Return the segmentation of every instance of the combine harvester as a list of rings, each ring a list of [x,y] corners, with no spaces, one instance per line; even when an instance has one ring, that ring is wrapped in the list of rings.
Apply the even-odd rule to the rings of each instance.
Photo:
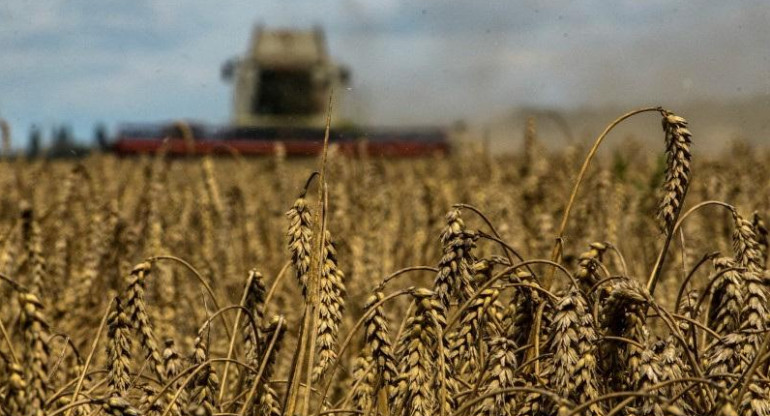
[[[171,155],[234,153],[245,155],[268,155],[280,152],[289,155],[313,156],[321,151],[325,128],[328,97],[334,91],[335,96],[341,93],[349,82],[349,71],[331,60],[327,52],[324,33],[319,29],[305,31],[289,30],[267,30],[260,26],[254,31],[249,49],[244,57],[226,62],[222,70],[223,79],[233,82],[233,113],[232,126],[213,126],[182,122],[151,125],[141,124],[127,124],[119,127],[113,149],[118,155],[147,154],[163,151]],[[361,155],[406,157],[445,154],[450,150],[446,131],[439,128],[400,128],[346,127],[340,117],[332,115],[330,141],[341,153],[352,156]]]

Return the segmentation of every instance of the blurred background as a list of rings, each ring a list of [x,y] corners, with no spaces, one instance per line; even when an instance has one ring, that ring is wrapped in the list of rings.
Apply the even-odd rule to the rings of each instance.
[[[119,123],[183,119],[226,125],[232,118],[232,84],[222,81],[222,64],[246,51],[254,27],[309,29],[322,28],[330,55],[350,71],[350,81],[344,92],[344,104],[336,110],[356,124],[375,126],[424,125],[461,127],[468,138],[486,138],[495,149],[508,150],[519,147],[527,117],[535,115],[542,140],[553,147],[574,140],[589,140],[617,115],[637,107],[661,105],[689,118],[698,149],[718,149],[735,139],[764,144],[770,139],[770,8],[765,1],[710,1],[688,2],[653,1],[577,2],[537,1],[362,1],[164,1],[102,2],[45,0],[32,2],[13,1],[0,3],[0,115],[13,126],[14,146],[26,146],[29,135],[38,134],[43,145],[65,135],[78,142],[90,142],[98,133],[108,136]],[[633,135],[641,141],[662,141],[656,116],[626,124],[618,135]]]

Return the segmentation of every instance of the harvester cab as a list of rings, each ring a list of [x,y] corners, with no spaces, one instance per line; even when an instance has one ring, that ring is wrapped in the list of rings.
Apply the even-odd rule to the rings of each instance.
[[[259,24],[254,30],[245,55],[228,61],[222,67],[222,78],[233,83],[233,124],[242,127],[322,127],[325,123],[328,96],[333,91],[338,100],[350,78],[348,69],[336,63],[329,56],[323,31],[319,28],[308,30],[268,29]],[[333,126],[339,123],[339,116],[332,119]]]

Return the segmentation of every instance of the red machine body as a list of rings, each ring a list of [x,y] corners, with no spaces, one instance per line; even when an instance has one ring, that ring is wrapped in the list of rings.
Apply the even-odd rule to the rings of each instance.
[[[194,124],[188,129],[180,129],[178,123],[160,125],[125,125],[120,127],[112,147],[114,152],[119,155],[153,154],[162,150],[169,155],[183,156],[189,155],[232,154],[260,156],[283,153],[289,156],[313,156],[321,153],[325,131],[312,128],[219,127],[215,128]],[[375,128],[364,130],[330,130],[330,144],[337,147],[338,151],[347,156],[397,157],[422,157],[448,154],[449,148],[446,132],[437,128],[422,128],[402,130],[393,128]]]

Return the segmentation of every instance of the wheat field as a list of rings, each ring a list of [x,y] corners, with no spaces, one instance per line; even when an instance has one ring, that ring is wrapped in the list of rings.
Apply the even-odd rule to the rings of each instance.
[[[738,143],[718,155],[697,155],[698,142],[684,118],[658,108],[648,109],[662,126],[652,154],[627,144],[591,157],[605,137],[552,150],[543,146],[534,121],[523,129],[523,146],[517,154],[497,156],[474,144],[459,147],[451,156],[408,160],[347,158],[336,153],[334,145],[319,159],[217,157],[169,158],[159,155],[127,159],[99,153],[77,161],[8,159],[0,163],[0,415],[301,415],[430,416],[619,415],[770,415],[770,345],[767,260],[768,233],[763,219],[770,208],[770,154]]]

